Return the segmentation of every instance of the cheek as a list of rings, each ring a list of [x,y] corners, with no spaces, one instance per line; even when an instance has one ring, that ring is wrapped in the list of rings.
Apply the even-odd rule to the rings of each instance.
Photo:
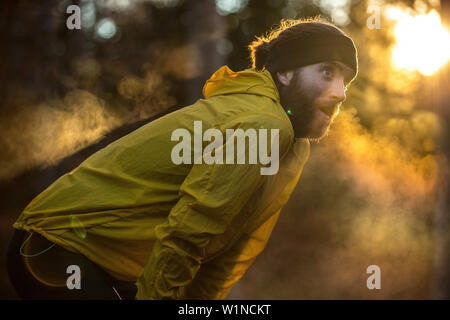
[[[332,84],[329,82],[325,81],[321,81],[315,85],[315,91],[318,95],[319,96],[325,96],[329,93],[328,92],[332,90]]]
[[[314,101],[318,99],[323,96],[326,96],[327,91],[329,91],[331,87],[330,83],[323,80],[324,81],[317,79],[316,79],[308,81],[304,81],[303,89],[310,99],[310,100]]]
[[[311,86],[309,90],[308,89],[307,94],[311,103],[315,103],[324,97],[326,93],[326,89],[325,91],[322,87],[315,86]]]

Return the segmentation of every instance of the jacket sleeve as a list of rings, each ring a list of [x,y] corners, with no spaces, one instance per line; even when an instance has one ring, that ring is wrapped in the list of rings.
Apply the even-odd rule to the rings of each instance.
[[[186,287],[185,299],[197,299],[222,300],[226,298],[229,292],[235,283],[241,279],[247,270],[253,263],[258,255],[263,251],[267,243],[271,233],[278,219],[281,209],[276,212],[264,223],[254,231],[250,233],[244,233],[234,245],[223,254],[202,265],[197,275],[190,285]]]
[[[136,299],[179,299],[184,297],[184,287],[190,284],[196,275],[206,255],[206,248],[211,238],[224,233],[232,220],[241,210],[265,178],[260,172],[261,164],[207,164],[203,163],[193,165],[191,170],[180,187],[179,200],[170,212],[167,221],[155,228],[156,240],[152,252],[146,265],[140,274],[136,283],[138,288]],[[248,115],[239,118],[225,125],[220,129],[231,128],[237,129],[260,128],[262,124],[270,126],[274,123],[266,120],[259,115]],[[289,136],[280,140],[280,154],[288,147]],[[230,138],[225,145],[231,142]]]

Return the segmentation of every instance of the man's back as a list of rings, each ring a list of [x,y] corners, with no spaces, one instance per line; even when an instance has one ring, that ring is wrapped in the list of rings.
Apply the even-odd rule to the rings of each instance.
[[[212,261],[228,251],[242,239],[256,231],[270,221],[264,228],[264,238],[255,240],[258,246],[252,250],[259,253],[264,246],[281,208],[285,203],[296,184],[309,153],[309,141],[301,138],[293,151],[294,139],[292,126],[279,101],[278,92],[269,73],[251,70],[235,73],[224,67],[217,71],[204,87],[205,98],[190,106],[171,113],[144,126],[111,144],[90,157],[77,168],[59,179],[30,203],[13,226],[18,229],[33,230],[68,250],[83,254],[118,280],[135,281],[141,275],[138,297],[160,298],[174,293],[151,293],[141,284],[157,280],[144,281],[146,277],[154,277],[165,257],[174,254],[187,258],[168,272],[180,285],[183,281],[181,274],[187,270],[197,270],[201,263]],[[261,164],[224,164],[189,163],[175,164],[172,155],[176,142],[170,138],[176,129],[186,129],[195,138],[194,121],[200,121],[203,132],[212,128],[219,129],[225,138],[227,129],[279,129],[279,144],[280,172],[275,176],[260,175]],[[202,150],[209,143],[202,141]],[[189,158],[194,157],[195,145]]]

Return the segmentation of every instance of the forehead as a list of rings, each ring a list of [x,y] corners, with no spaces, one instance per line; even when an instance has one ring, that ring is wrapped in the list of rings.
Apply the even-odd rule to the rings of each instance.
[[[339,61],[327,61],[323,63],[333,64],[342,74],[344,78],[346,83],[348,83],[352,78],[354,73],[353,69],[343,63]]]
[[[324,61],[299,68],[297,73],[298,75],[303,74],[309,74],[311,75],[318,71],[320,71],[320,68],[324,66],[331,66],[333,67],[343,76],[345,85],[348,85],[352,79],[354,75],[354,73],[353,69],[343,63],[339,61],[330,60],[328,61]]]
[[[327,61],[327,62],[332,64],[339,68],[344,74],[345,75],[351,76],[353,73],[354,72],[353,69],[343,63],[339,61]]]
[[[323,66],[327,65],[332,66],[344,77],[344,81],[347,85],[353,77],[354,73],[353,69],[348,66],[342,62],[333,60],[328,60],[330,61],[323,61],[318,63],[312,64],[295,69],[295,74],[298,78],[302,75],[311,75],[313,74]]]
[[[299,71],[308,69],[312,71],[314,69],[318,67],[320,67],[326,64],[332,65],[336,67],[339,71],[343,73],[344,77],[351,77],[354,73],[353,69],[343,63],[339,61],[333,61],[329,60],[331,61],[324,61],[317,63],[305,66],[298,68]]]

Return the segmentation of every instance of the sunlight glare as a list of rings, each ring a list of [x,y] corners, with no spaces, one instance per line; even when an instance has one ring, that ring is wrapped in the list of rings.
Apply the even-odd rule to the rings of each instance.
[[[397,7],[389,7],[386,11],[386,18],[397,21],[394,30],[396,42],[393,48],[392,58],[394,63],[397,68],[404,68],[411,71],[416,70],[425,75],[429,76],[436,72],[449,61],[450,55],[450,33],[441,23],[440,15],[434,9],[426,14],[412,15],[410,11],[402,11]]]

